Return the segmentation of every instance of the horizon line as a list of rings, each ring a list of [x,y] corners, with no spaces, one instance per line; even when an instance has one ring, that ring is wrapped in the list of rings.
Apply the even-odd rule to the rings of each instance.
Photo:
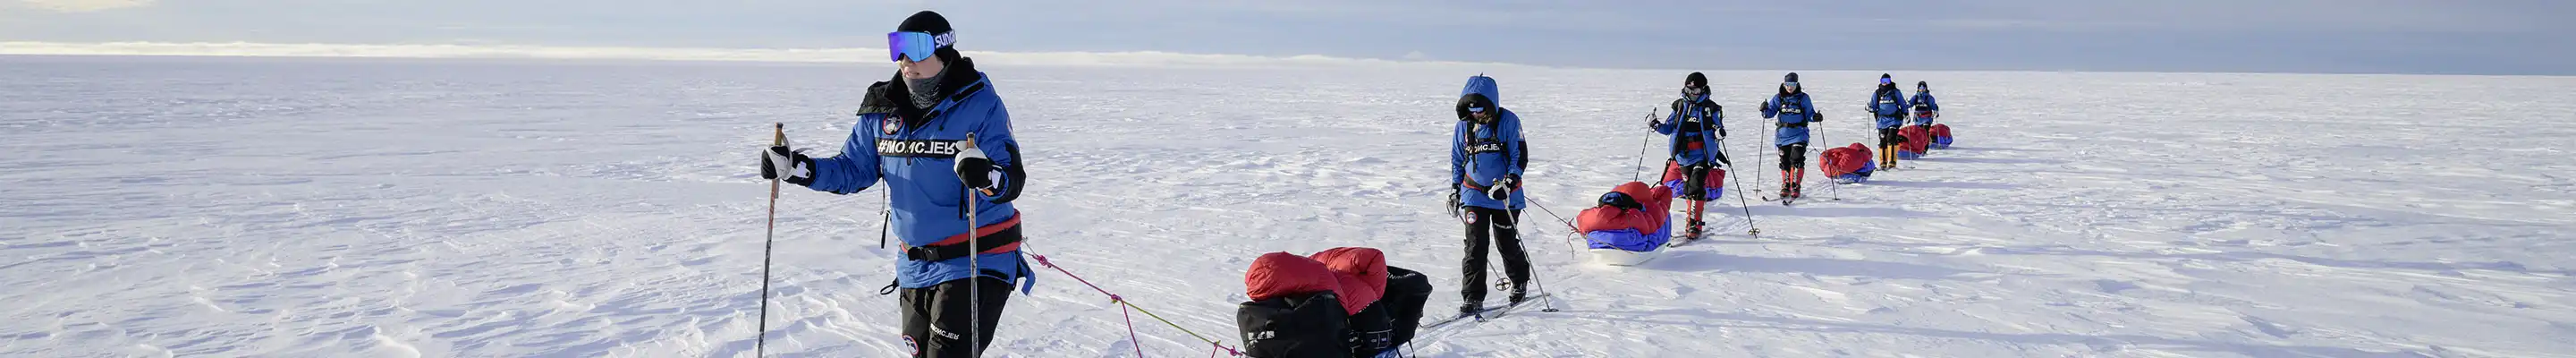
[[[757,48],[566,46],[503,44],[360,44],[326,43],[201,42],[88,42],[0,41],[0,55],[127,56],[274,57],[465,59],[629,60],[726,62],[839,63],[874,63],[866,59],[887,57],[885,49],[862,47],[828,48]],[[1088,51],[960,51],[982,64],[1117,67],[1163,66],[1168,67],[1265,68],[1292,67],[1421,67],[1556,68],[1551,66],[1490,62],[1358,58],[1315,55],[1273,56],[1142,51],[1094,52]]]
[[[0,41],[0,55],[340,58],[443,59],[622,60],[700,62],[829,63],[874,63],[867,59],[886,55],[883,48],[855,47],[833,48],[752,48],[577,46],[443,43],[383,44],[226,42],[164,42],[142,41],[90,42]],[[1398,68],[1571,69],[1671,71],[1710,71],[1660,68],[1587,68],[1496,62],[1341,57],[1315,54],[1279,56],[1142,51],[1095,52],[1091,51],[961,51],[981,64],[1019,66],[1227,68],[1309,68],[1354,67]],[[2439,73],[2196,71],[2036,69],[1985,68],[1933,69],[1823,69],[1794,70],[1811,72],[1928,71],[1967,72],[2292,74],[2498,77],[2576,77],[2569,75],[2528,74],[2523,75]],[[1713,71],[1784,71],[1780,69],[1719,69]]]

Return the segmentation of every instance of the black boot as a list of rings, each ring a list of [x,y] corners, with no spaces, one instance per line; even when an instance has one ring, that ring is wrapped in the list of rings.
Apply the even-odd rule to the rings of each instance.
[[[1519,285],[1515,285],[1512,289],[1509,290],[1508,302],[1512,305],[1518,305],[1525,301],[1527,298],[1526,290]]]
[[[1463,303],[1459,310],[1459,316],[1472,316],[1478,314],[1482,309],[1481,303],[1476,302]]]
[[[1703,232],[1704,224],[1703,220],[1689,220],[1686,236],[1689,239],[1695,240],[1701,238]]]

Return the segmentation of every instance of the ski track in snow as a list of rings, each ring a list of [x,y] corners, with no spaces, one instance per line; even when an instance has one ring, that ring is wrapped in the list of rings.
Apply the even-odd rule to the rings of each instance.
[[[2565,357],[2576,351],[2575,187],[2565,139],[2576,135],[2576,106],[2559,97],[2576,79],[2557,77],[1986,72],[1897,72],[1899,81],[1933,81],[1959,145],[1859,185],[1812,187],[1797,207],[1753,206],[1762,238],[1728,230],[1631,269],[1583,265],[1550,214],[1531,209],[1525,239],[1559,313],[1527,312],[1439,333],[1413,347],[1424,357],[1511,356],[2108,356]],[[771,122],[785,122],[796,144],[837,150],[864,84],[885,78],[886,66],[435,60],[0,57],[0,203],[0,338],[0,356],[749,356],[754,344],[766,188],[753,167]],[[1010,106],[1034,179],[1020,208],[1029,214],[1030,249],[1187,328],[1232,344],[1243,267],[1259,253],[1364,246],[1387,249],[1392,264],[1428,272],[1440,289],[1429,308],[1455,307],[1461,228],[1442,212],[1450,107],[1465,76],[1484,71],[1014,68],[986,68]],[[896,299],[873,292],[891,280],[892,255],[875,245],[882,194],[832,195],[791,187],[779,203],[769,351],[782,356],[898,356]],[[1571,215],[1632,172],[1647,110],[1665,106],[1682,71],[1492,70],[1531,134],[1530,194],[1555,214]],[[1206,355],[1206,344],[1142,316],[1130,343],[1115,304],[1066,277],[1046,270],[1033,294],[1013,297],[992,352],[997,356],[1084,357]],[[1768,133],[1753,108],[1778,78],[1777,71],[1711,72],[1737,142],[1727,146],[1747,169]],[[1868,140],[1859,104],[1876,72],[1807,72],[1811,89],[1828,115],[1823,144]],[[1731,196],[1709,210],[1721,227],[1741,213]],[[1766,168],[1733,179],[1772,190],[1778,176]]]

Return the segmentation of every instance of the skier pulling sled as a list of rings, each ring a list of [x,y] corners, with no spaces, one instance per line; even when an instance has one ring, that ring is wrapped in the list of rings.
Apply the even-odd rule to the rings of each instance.
[[[1672,221],[1667,213],[1674,197],[1670,186],[1649,186],[1640,182],[1628,182],[1601,196],[1598,206],[1582,211],[1577,218],[1577,229],[1586,236],[1591,262],[1614,266],[1634,266],[1651,260],[1660,248],[1671,242],[1673,238]]]
[[[1914,115],[1913,127],[1923,128],[1932,136],[1933,140],[1928,149],[1948,149],[1950,142],[1950,137],[1947,126],[1933,122],[1940,117],[1940,108],[1935,97],[1931,93],[1927,82],[1917,81],[1917,92],[1908,102],[1913,105]]]
[[[1829,178],[1843,184],[1853,184],[1866,182],[1878,167],[1875,161],[1871,160],[1872,154],[1868,148],[1860,143],[1854,143],[1848,146],[1829,149],[1823,153],[1820,165],[1824,168]]]
[[[1825,115],[1817,110],[1811,97],[1799,86],[1797,73],[1787,73],[1777,93],[1761,105],[1760,110],[1764,118],[1776,119],[1774,144],[1779,150],[1779,168],[1782,178],[1782,186],[1778,196],[1784,205],[1803,196],[1802,190],[1805,174],[1804,167],[1811,133],[1809,127],[1820,125]]]
[[[1675,188],[1671,194],[1681,198],[1685,217],[1683,239],[1695,239],[1704,234],[1706,203],[1721,197],[1728,169],[1733,167],[1722,146],[1726,133],[1723,123],[1723,108],[1712,100],[1706,77],[1702,73],[1694,72],[1686,76],[1681,92],[1682,98],[1671,102],[1672,114],[1669,118],[1649,121],[1648,127],[1657,133],[1669,136],[1670,158],[1660,181],[1664,187]]]

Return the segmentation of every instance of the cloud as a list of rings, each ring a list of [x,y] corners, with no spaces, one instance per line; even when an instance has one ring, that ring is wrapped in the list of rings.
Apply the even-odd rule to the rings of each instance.
[[[120,42],[92,43],[42,42],[0,42],[0,54],[26,55],[227,56],[398,58],[608,59],[698,61],[811,62],[824,63],[853,62],[885,58],[885,48],[798,48],[782,49],[698,48],[429,44],[308,44],[229,42]],[[1027,66],[1185,67],[1194,68],[1269,68],[1292,67],[1475,67],[1479,68],[1530,67],[1516,64],[1351,58],[1318,55],[1272,56],[1179,53],[1154,51],[1103,52],[1060,51],[1052,52],[1014,52],[964,51],[981,64]]]
[[[133,8],[153,5],[156,0],[18,0],[20,2],[36,8],[62,12],[92,12],[128,8]]]

